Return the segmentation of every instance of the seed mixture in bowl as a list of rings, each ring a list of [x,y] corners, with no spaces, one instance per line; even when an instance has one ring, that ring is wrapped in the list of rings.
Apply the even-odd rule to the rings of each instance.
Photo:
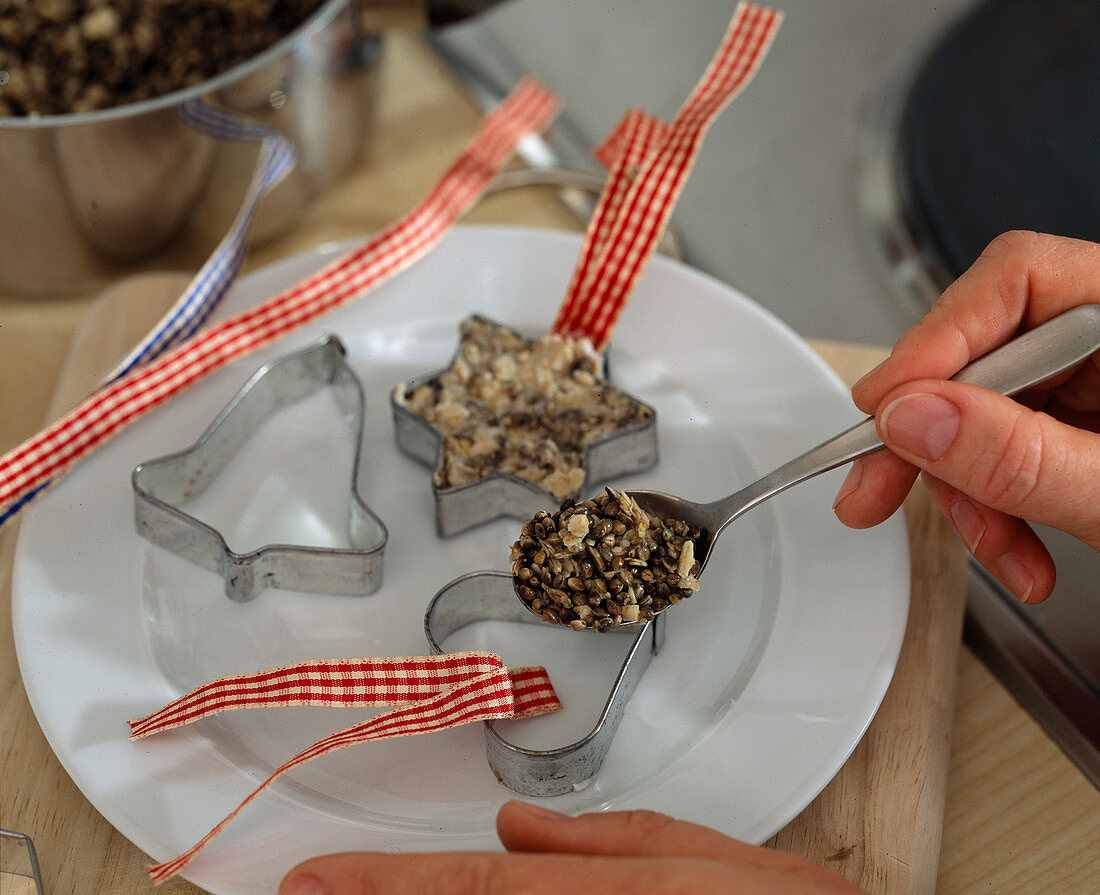
[[[653,419],[652,409],[607,384],[601,373],[601,360],[589,342],[550,335],[533,341],[478,314],[461,321],[459,352],[448,369],[426,381],[398,386],[394,400],[429,424],[442,438],[440,462],[434,479],[437,489],[458,487],[496,474],[511,474],[537,486],[558,502],[578,495],[585,484],[584,454],[586,447],[602,437]]]
[[[83,113],[144,100],[196,85],[254,57],[290,33],[321,7],[324,0],[47,0],[0,0],[0,70],[5,76],[0,91],[0,115],[15,116]]]
[[[698,587],[699,565],[694,556],[694,541],[701,532],[682,520],[661,520],[642,509],[627,493],[607,488],[601,495],[578,504],[567,502],[555,513],[540,512],[524,524],[519,538],[511,548],[512,574],[520,599],[547,622],[569,626],[576,630],[590,628],[603,632],[621,624],[649,621],[656,613],[689,597]]]

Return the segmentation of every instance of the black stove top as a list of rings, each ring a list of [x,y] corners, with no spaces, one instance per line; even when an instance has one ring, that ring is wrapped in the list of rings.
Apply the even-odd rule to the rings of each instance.
[[[914,225],[952,278],[970,266],[990,240],[1005,230],[1025,228],[1100,242],[1100,4],[1095,0],[996,0],[983,4],[949,31],[926,58],[911,86],[900,120],[901,170]]]

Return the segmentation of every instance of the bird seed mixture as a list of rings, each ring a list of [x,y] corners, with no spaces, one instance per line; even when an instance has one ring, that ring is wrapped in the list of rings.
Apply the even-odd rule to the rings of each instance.
[[[699,564],[694,556],[694,541],[701,532],[682,520],[661,520],[642,509],[627,493],[607,488],[600,496],[577,504],[567,503],[555,513],[540,512],[524,524],[520,537],[511,547],[512,576],[521,600],[546,621],[582,630],[589,627],[602,632],[624,623],[648,621],[659,611],[688,598],[698,587]]]
[[[558,501],[576,497],[584,486],[585,472],[582,463],[585,447],[599,437],[651,419],[653,410],[607,384],[600,374],[600,359],[589,343],[550,334],[534,342],[484,317],[473,316],[461,322],[459,351],[448,370],[420,385],[398,386],[397,401],[429,423],[442,436],[442,457],[434,481],[441,490],[459,486],[496,474],[513,474],[540,487]]]
[[[148,99],[199,84],[259,54],[298,27],[321,6],[324,0],[0,0],[0,116],[51,115],[88,112]]]

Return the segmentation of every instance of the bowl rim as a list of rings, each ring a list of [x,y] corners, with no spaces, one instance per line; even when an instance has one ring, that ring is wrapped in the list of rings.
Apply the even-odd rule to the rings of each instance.
[[[296,42],[328,27],[344,9],[352,5],[356,0],[325,0],[320,7],[296,28],[265,50],[245,61],[199,84],[136,102],[88,112],[40,115],[0,116],[0,130],[26,130],[98,123],[132,117],[181,105],[186,102],[222,89],[244,78],[288,52]]]

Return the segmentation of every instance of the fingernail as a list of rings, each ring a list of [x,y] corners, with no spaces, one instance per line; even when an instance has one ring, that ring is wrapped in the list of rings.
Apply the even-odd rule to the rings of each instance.
[[[967,500],[958,500],[951,506],[950,511],[952,520],[970,552],[975,553],[980,541],[986,530],[986,520],[973,503]]]
[[[1034,587],[1034,578],[1024,564],[1011,555],[1004,556],[999,564],[1000,579],[1013,593],[1022,602],[1027,602]]]
[[[325,895],[326,889],[321,880],[311,874],[301,874],[285,880],[278,890],[278,895]]]
[[[859,488],[863,474],[864,464],[862,459],[857,459],[852,463],[849,471],[838,491],[832,505],[834,509],[847,497]]]
[[[889,404],[881,414],[881,424],[889,441],[900,448],[926,460],[938,460],[944,456],[954,440],[958,430],[960,419],[958,408],[950,402],[935,395],[925,394],[910,394],[897,399]]]

